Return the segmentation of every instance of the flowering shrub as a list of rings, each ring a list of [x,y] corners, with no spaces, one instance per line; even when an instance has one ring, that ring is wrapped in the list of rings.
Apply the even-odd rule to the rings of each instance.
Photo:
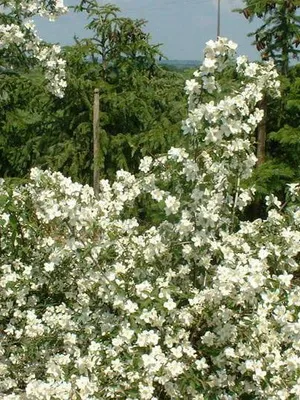
[[[28,184],[11,189],[2,181],[0,195],[1,253],[0,300],[1,304],[0,327],[0,398],[7,400],[122,399],[131,400],[194,399],[300,399],[300,289],[297,282],[300,242],[300,185],[294,184],[288,187],[288,203],[282,205],[272,194],[267,198],[268,214],[266,220],[238,221],[239,214],[251,200],[253,189],[245,185],[256,160],[252,150],[252,133],[263,115],[256,105],[266,91],[278,96],[277,75],[272,64],[259,65],[251,63],[244,57],[234,58],[235,44],[221,37],[216,42],[207,42],[203,65],[185,86],[189,96],[189,115],[184,124],[184,133],[189,136],[190,149],[171,148],[167,154],[158,158],[146,157],[142,160],[138,177],[122,170],[118,172],[115,182],[101,181],[100,200],[95,199],[92,188],[72,182],[58,173],[33,169]],[[218,77],[227,65],[234,65],[242,80],[230,98],[219,92]],[[154,225],[140,219],[137,210],[142,201],[149,203],[162,220]]]
[[[38,60],[40,64],[45,70],[45,76],[50,90],[58,97],[63,97],[65,86],[66,88],[65,75],[65,61],[59,57],[60,50],[60,46],[56,45],[52,46],[48,46],[39,38],[35,29],[35,25],[31,19],[36,15],[49,18],[51,20],[66,12],[67,8],[63,4],[63,0],[51,0],[45,1],[28,0],[24,1],[8,1],[2,2],[9,11],[6,15],[7,22],[0,24],[0,49],[6,49],[12,46],[19,46],[25,53]]]

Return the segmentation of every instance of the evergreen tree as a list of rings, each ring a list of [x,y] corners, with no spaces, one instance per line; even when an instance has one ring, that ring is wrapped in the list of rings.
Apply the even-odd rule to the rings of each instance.
[[[90,56],[93,62],[101,62],[101,77],[106,80],[113,76],[120,77],[125,68],[133,70],[147,70],[153,74],[156,64],[156,58],[162,55],[159,50],[159,45],[150,44],[150,35],[144,32],[146,21],[142,19],[138,19],[134,20],[130,18],[120,16],[120,9],[116,5],[108,4],[101,5],[95,0],[81,0],[80,4],[74,8],[76,12],[86,12],[88,15],[89,22],[86,28],[94,33],[91,39],[84,39],[81,43],[87,44],[90,48]]]
[[[283,198],[285,184],[296,178],[298,173],[293,163],[294,157],[290,157],[290,151],[294,152],[294,156],[299,158],[297,146],[289,149],[286,147],[290,130],[299,133],[299,123],[290,125],[293,119],[289,111],[289,101],[291,86],[291,77],[289,72],[291,59],[298,58],[300,39],[300,18],[297,12],[300,6],[299,0],[243,0],[245,8],[234,10],[243,14],[250,22],[257,18],[262,19],[262,25],[255,31],[248,34],[255,38],[253,43],[260,53],[263,60],[273,59],[279,71],[284,77],[282,78],[284,90],[282,92],[282,97],[279,101],[270,103],[269,99],[265,98],[259,104],[260,108],[264,110],[265,116],[263,120],[259,125],[257,131],[257,152],[258,162],[254,177],[257,190],[257,199],[254,209],[254,216],[260,216],[263,208],[259,199],[268,192],[274,192]]]
[[[245,17],[251,21],[256,17],[262,19],[263,23],[257,30],[249,34],[255,38],[254,43],[260,52],[263,59],[273,58],[282,74],[287,75],[288,72],[290,57],[297,58],[300,51],[297,46],[300,44],[300,17],[297,13],[300,6],[299,0],[244,0],[245,8],[236,10],[244,14]]]
[[[101,47],[97,48],[97,41],[83,40],[63,49],[63,56],[67,63],[66,68],[67,87],[63,98],[56,98],[47,92],[44,86],[41,71],[36,69],[21,76],[8,76],[0,82],[1,88],[5,88],[1,102],[2,116],[0,124],[0,176],[20,177],[25,175],[32,166],[36,166],[58,170],[78,181],[91,184],[93,158],[92,153],[92,104],[94,87],[101,90],[100,118],[101,132],[101,164],[103,177],[112,176],[116,170],[121,168],[133,171],[137,168],[139,161],[142,156],[166,151],[170,146],[179,144],[181,120],[185,118],[184,78],[180,74],[163,70],[156,63],[157,46],[153,46],[147,42],[149,37],[140,35],[138,42],[133,42],[122,50],[121,39],[114,52],[108,53],[106,67],[101,61]],[[126,26],[132,23],[126,18]],[[112,27],[116,20],[111,19]],[[129,51],[132,44],[131,56]]]

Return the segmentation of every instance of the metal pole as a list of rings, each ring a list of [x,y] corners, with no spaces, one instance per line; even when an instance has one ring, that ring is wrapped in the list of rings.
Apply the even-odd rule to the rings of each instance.
[[[99,89],[95,89],[94,92],[93,115],[93,171],[93,184],[94,192],[97,199],[99,197],[100,177],[99,157],[100,155],[100,143],[99,120]]]
[[[220,16],[221,6],[221,2],[222,1],[218,0],[217,7],[217,39],[220,35]]]

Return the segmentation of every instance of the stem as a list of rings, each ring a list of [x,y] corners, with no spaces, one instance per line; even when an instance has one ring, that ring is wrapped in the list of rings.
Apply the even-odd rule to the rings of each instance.
[[[235,214],[236,214],[235,212],[237,205],[238,198],[240,187],[240,176],[238,176],[237,181],[237,183],[235,197],[232,213],[232,217],[231,222],[232,230],[233,230]]]

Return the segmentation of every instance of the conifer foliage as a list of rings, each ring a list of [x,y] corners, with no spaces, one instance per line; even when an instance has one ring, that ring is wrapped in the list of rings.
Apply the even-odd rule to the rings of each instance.
[[[297,58],[300,51],[298,47],[300,43],[300,17],[297,12],[299,8],[300,4],[298,0],[263,0],[259,1],[255,0],[244,0],[245,8],[239,10],[245,17],[251,21],[255,17],[262,19],[262,24],[255,32],[248,34],[255,37],[254,43],[256,47],[261,53],[263,59],[267,59],[272,58],[278,66],[282,74],[287,75],[288,71],[290,58]]]
[[[143,155],[166,151],[173,144],[178,143],[181,120],[185,117],[184,93],[183,89],[184,79],[178,74],[164,70],[157,65],[157,58],[160,54],[159,46],[150,44],[150,36],[143,31],[145,21],[121,17],[118,7],[110,5],[100,5],[94,1],[82,2],[75,10],[87,13],[90,21],[87,27],[92,35],[92,39],[76,40],[74,44],[63,49],[61,53],[66,64],[64,71],[67,87],[62,98],[57,99],[45,90],[41,70],[34,62],[30,72],[17,63],[13,47],[0,54],[2,63],[10,54],[10,62],[14,64],[14,75],[8,74],[6,70],[1,81],[1,94],[0,98],[2,117],[0,123],[0,175],[10,177],[24,177],[33,166],[60,171],[78,181],[85,183],[91,182],[93,160],[92,153],[92,112],[93,92],[95,88],[100,88],[101,172],[103,177],[113,176],[118,168],[137,170],[140,159]],[[23,65],[32,61],[21,47],[19,50],[26,61]]]

